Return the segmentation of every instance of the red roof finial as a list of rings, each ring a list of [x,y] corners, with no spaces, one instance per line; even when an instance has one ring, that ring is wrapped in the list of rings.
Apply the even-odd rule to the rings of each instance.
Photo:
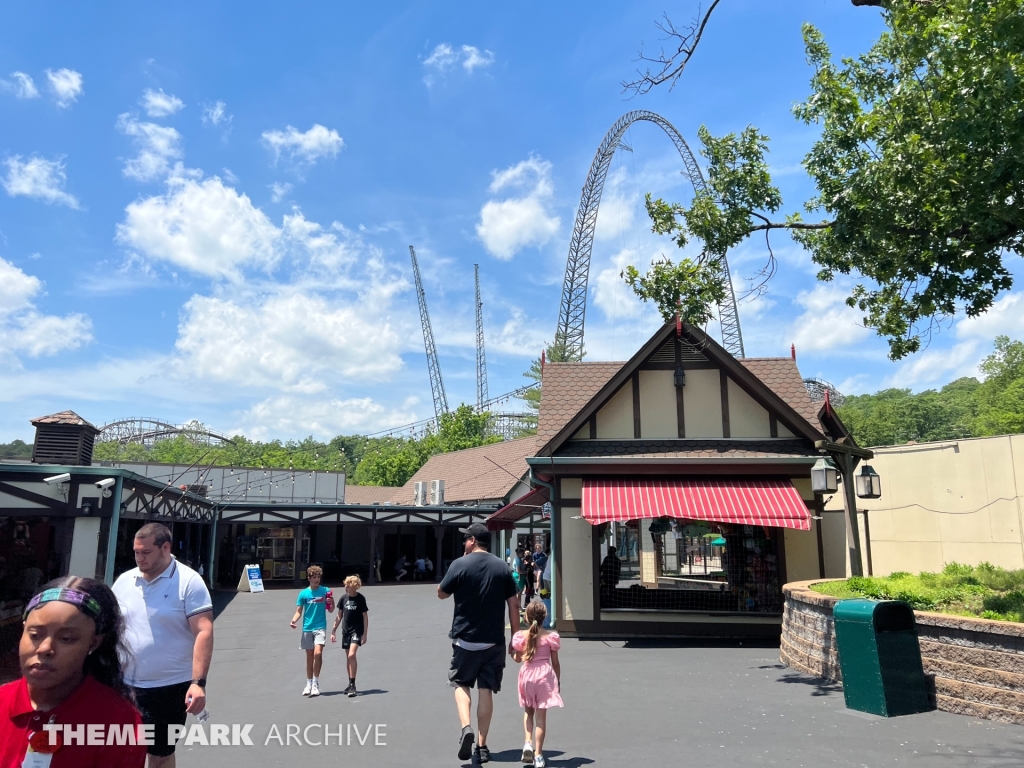
[[[824,408],[827,413],[832,414],[832,409],[830,399],[830,389],[826,387],[824,390]]]
[[[542,350],[540,361],[540,366],[542,375],[543,375],[546,359],[546,350]]]
[[[681,298],[677,298],[676,330],[677,337],[681,337],[682,330],[681,311]]]
[[[791,345],[791,356],[794,361],[796,360],[796,356],[795,343]]]

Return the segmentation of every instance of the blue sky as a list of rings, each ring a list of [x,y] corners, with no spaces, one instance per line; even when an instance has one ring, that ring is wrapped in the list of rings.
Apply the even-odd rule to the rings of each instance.
[[[386,7],[336,3],[276,4],[7,4],[0,14],[0,441],[31,437],[30,418],[70,407],[97,424],[128,416],[157,416],[177,423],[196,418],[218,429],[265,439],[371,432],[433,415],[407,246],[417,246],[450,404],[474,399],[473,263],[481,265],[491,395],[520,386],[523,372],[553,334],[568,243],[580,191],[596,147],[613,121],[629,109],[651,109],[667,117],[694,146],[701,123],[718,135],[753,123],[771,136],[771,161],[790,211],[812,193],[799,164],[815,133],[791,118],[790,106],[806,96],[809,76],[799,35],[802,21],[818,24],[839,56],[863,51],[881,28],[877,11],[835,1],[771,3],[726,0],[716,13],[694,60],[677,87],[627,100],[619,83],[632,75],[639,45],[658,46],[660,3],[391,4]],[[886,347],[842,307],[845,284],[818,286],[808,255],[781,236],[775,242],[780,268],[764,296],[739,305],[748,356],[784,355],[795,342],[802,373],[826,378],[852,394],[894,385],[921,389],[973,371],[997,333],[1024,336],[1020,293],[1007,294],[985,318],[953,322],[923,353],[897,364],[886,360]],[[675,199],[687,198],[675,149],[657,127],[638,123],[625,138],[633,152],[617,152],[603,199],[590,279],[586,341],[589,359],[627,359],[659,323],[617,279],[625,263],[643,265],[674,247],[650,234],[642,203],[644,191]],[[766,255],[762,243],[749,243],[729,256],[738,287],[757,272]],[[683,23],[697,6],[683,2],[668,10]]]

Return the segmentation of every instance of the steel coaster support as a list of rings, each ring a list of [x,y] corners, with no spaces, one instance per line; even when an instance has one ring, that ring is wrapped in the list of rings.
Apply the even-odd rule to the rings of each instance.
[[[583,342],[590,263],[599,207],[610,164],[626,130],[636,121],[649,121],[661,127],[676,146],[684,165],[683,173],[690,181],[696,191],[707,192],[707,186],[696,160],[683,137],[675,127],[660,115],[646,110],[636,110],[623,116],[609,129],[597,150],[582,190],[580,203],[574,223],[567,261],[554,344],[564,361],[580,361],[584,353]],[[736,303],[725,253],[720,258],[720,277],[726,288],[726,301],[718,307],[723,336],[723,346],[736,357],[744,357],[744,352]]]
[[[478,412],[483,412],[484,404],[489,399],[488,390],[483,322],[482,305],[479,276],[479,265],[474,263],[475,293],[476,337],[476,403]]]
[[[414,248],[411,244],[409,248],[413,270],[425,347],[429,375],[436,420],[439,425],[441,415],[449,411],[433,335],[420,273]]]

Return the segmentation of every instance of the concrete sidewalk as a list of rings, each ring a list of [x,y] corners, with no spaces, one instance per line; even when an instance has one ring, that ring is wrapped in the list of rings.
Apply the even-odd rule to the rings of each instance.
[[[633,764],[743,766],[872,766],[1013,767],[1024,765],[1024,728],[936,712],[888,720],[845,710],[841,689],[781,667],[776,648],[677,647],[669,644],[564,641],[562,654],[564,709],[550,712],[546,754],[552,768]],[[340,648],[327,646],[319,699],[303,699],[304,655],[298,648],[299,632],[288,627],[297,592],[218,594],[217,602],[227,602],[216,620],[216,646],[208,691],[211,723],[253,725],[249,735],[255,746],[178,746],[179,766],[259,767],[280,765],[337,766],[341,760],[354,759],[361,766],[455,766],[459,731],[452,691],[447,685],[452,603],[438,601],[432,583],[364,588],[371,616],[369,644],[360,650],[359,697],[351,700],[340,693],[348,684]],[[510,659],[503,691],[495,697],[495,713],[489,741],[494,764],[518,764],[523,737],[516,691],[517,666]],[[311,746],[280,746],[275,738],[264,744],[274,725],[286,741],[288,727],[327,723],[334,735],[341,723],[347,745]],[[309,741],[323,741],[323,727],[306,730]],[[385,746],[373,746],[376,734]]]

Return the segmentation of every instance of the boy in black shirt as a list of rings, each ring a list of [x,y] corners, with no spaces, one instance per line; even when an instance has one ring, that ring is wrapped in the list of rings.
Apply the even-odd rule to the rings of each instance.
[[[362,585],[359,575],[350,575],[344,581],[345,595],[339,602],[339,612],[332,629],[331,643],[337,642],[337,628],[342,625],[342,647],[347,651],[347,663],[349,678],[349,685],[345,692],[350,697],[356,697],[357,652],[359,647],[366,644],[369,624],[368,609],[364,596],[358,592]]]

